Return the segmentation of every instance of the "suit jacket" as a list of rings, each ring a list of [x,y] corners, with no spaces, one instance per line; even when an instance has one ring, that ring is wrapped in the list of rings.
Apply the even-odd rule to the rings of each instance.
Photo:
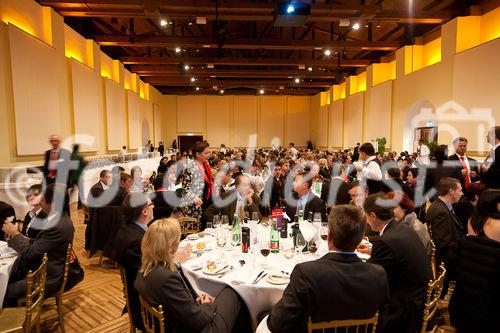
[[[129,222],[122,225],[119,230],[113,243],[113,247],[110,253],[109,258],[117,262],[120,266],[124,268],[126,273],[126,280],[129,297],[129,302],[131,310],[131,314],[135,327],[142,327],[140,303],[138,294],[134,287],[134,281],[141,264],[141,242],[145,232],[145,230],[133,222]]]
[[[494,160],[487,172],[483,173],[482,177],[482,181],[487,187],[492,188],[500,188],[500,146],[495,149],[494,154]]]
[[[476,172],[476,176],[475,177],[471,177],[471,182],[474,182],[480,180],[480,170],[478,162],[474,159],[467,156],[467,158],[470,168],[471,173],[472,171]],[[456,167],[460,173],[461,175],[462,165],[458,155],[454,154],[448,157],[448,161],[453,161],[456,165]],[[462,185],[462,186],[465,190],[465,177],[462,177],[461,181]]]
[[[213,221],[213,217],[218,214],[225,215],[231,220],[236,212],[237,201],[237,197],[235,193],[236,189],[224,193],[221,195],[221,199],[226,199],[229,195],[234,195],[234,199],[227,204],[223,208],[218,208],[215,203],[209,206],[205,211],[203,216],[206,221]],[[249,212],[250,218],[253,212],[259,212],[259,198],[255,193],[252,198],[252,205],[245,204],[244,211]]]
[[[124,189],[120,186],[114,198],[113,198],[109,204],[109,206],[121,206],[125,198],[129,193],[130,192]],[[111,187],[110,189],[107,190],[111,190]]]
[[[450,211],[444,202],[438,198],[431,204],[426,213],[426,218],[427,224],[431,229],[431,234],[436,247],[436,254],[437,264],[444,262],[447,270],[447,274],[452,280],[456,276],[458,261],[459,246],[466,232],[456,215]]]
[[[176,332],[183,333],[198,332],[209,325],[215,320],[217,307],[215,303],[197,304],[189,289],[178,272],[170,270],[164,267],[156,267],[145,277],[138,272],[134,285],[139,294],[150,304],[156,307],[161,304],[166,317],[165,328],[166,332]]]
[[[324,201],[313,194],[314,193],[309,192],[307,201],[304,210],[304,219],[307,219],[310,213],[322,213],[322,221],[327,221],[326,210],[326,205]],[[297,205],[290,205],[287,201],[286,203],[285,210],[288,215],[292,220],[297,212]]]
[[[37,215],[32,218],[30,214],[31,211],[26,214],[24,219],[23,222],[23,226],[21,232],[24,235],[30,238],[35,239],[40,231],[41,231],[43,223],[43,220],[47,217],[46,213],[45,213],[41,210]],[[28,230],[28,225],[30,226]]]
[[[328,206],[334,205],[347,204],[351,201],[348,191],[349,191],[349,184],[344,181],[344,179],[337,177],[332,177],[330,181],[325,181],[323,184],[321,198]]]
[[[303,263],[296,265],[291,275],[289,284],[286,288],[281,299],[273,308],[268,318],[267,324],[269,329],[274,333],[287,332],[307,332],[307,323],[309,316],[313,322],[348,319],[359,319],[372,317],[379,310],[380,323],[383,323],[389,299],[389,294],[387,277],[382,267],[362,262],[355,254],[335,253],[328,253],[320,259]]]
[[[325,179],[329,179],[328,180],[332,178],[332,169],[327,167],[322,167],[321,169],[320,167],[319,175]]]
[[[35,239],[31,239],[19,234],[7,242],[9,246],[17,251],[19,255],[10,279],[19,280],[25,279],[28,270],[34,270],[38,268],[45,252],[48,257],[47,270],[46,293],[47,297],[53,296],[63,277],[68,245],[73,242],[74,230],[75,230],[72,222],[67,214],[63,213],[59,216],[51,216],[50,220],[45,220],[46,228],[41,230]]]
[[[373,240],[372,255],[368,262],[380,265],[385,269],[389,283],[390,295],[389,307],[386,326],[383,332],[405,333],[403,332],[413,333],[420,329],[427,284],[432,277],[431,264],[425,248],[415,231],[404,224],[391,221],[386,227],[381,236]]]
[[[441,165],[435,165],[434,167],[430,166],[426,169],[425,173],[424,186],[424,195],[430,190],[436,187],[441,179],[445,177],[450,177],[455,178],[461,181],[464,181],[460,170],[454,166],[454,164],[448,162],[448,163]],[[433,201],[438,197],[435,193],[431,200]]]
[[[15,218],[16,214],[14,208],[9,204],[3,201],[0,201],[0,226],[2,225],[4,220],[9,217],[14,216]],[[4,242],[4,232],[3,232],[0,227],[0,240]]]
[[[270,176],[267,180],[264,189],[261,194],[260,201],[262,207],[268,207],[273,210],[275,206],[279,204],[281,196],[282,188],[282,183],[274,177]]]
[[[52,150],[52,149],[45,151],[45,154],[44,165],[43,170],[44,178],[48,178],[49,171],[50,154]],[[61,148],[60,148],[58,152],[58,154],[57,159],[70,160],[71,156],[71,154],[68,150]],[[69,172],[68,175],[69,177]]]

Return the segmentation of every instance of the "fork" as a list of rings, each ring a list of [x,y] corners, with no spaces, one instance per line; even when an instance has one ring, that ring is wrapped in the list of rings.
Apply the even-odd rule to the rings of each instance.
[[[231,266],[223,272],[217,277],[220,278],[221,278],[225,275],[233,270],[233,266]]]

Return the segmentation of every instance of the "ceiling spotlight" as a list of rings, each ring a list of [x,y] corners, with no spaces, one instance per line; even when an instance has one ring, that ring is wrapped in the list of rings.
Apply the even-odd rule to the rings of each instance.
[[[196,91],[199,91],[200,89],[200,87],[196,87]]]
[[[288,5],[287,9],[286,10],[287,13],[290,14],[294,12],[295,11],[295,7],[292,5]]]
[[[176,47],[175,50],[176,53],[180,53],[181,52],[181,48],[180,47]]]
[[[295,78],[294,81],[296,84],[300,83],[300,78]]]
[[[219,91],[221,92],[219,93],[224,94],[224,90],[223,89]]]
[[[312,71],[313,69],[310,65],[308,68],[308,71]]]
[[[191,77],[191,82],[195,82],[196,80],[196,78],[195,77]]]
[[[357,30],[359,30],[360,26],[360,24],[358,23],[354,23],[352,27],[352,29]]]
[[[326,56],[330,56],[331,54],[331,50],[330,49],[326,49],[324,52],[325,57]]]
[[[191,69],[190,68],[189,65],[184,65],[184,69],[187,70]]]
[[[163,27],[167,26],[168,25],[168,21],[165,19],[161,19],[160,21],[160,25]]]
[[[265,90],[264,92],[264,89],[260,89],[259,92],[260,94],[264,94]]]

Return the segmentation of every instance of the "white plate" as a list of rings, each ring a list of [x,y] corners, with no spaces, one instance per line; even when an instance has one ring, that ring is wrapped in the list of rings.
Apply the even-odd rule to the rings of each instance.
[[[291,280],[287,277],[282,277],[270,275],[267,275],[266,278],[265,278],[268,283],[275,285],[284,285],[289,283],[290,281]]]
[[[196,232],[195,234],[191,234],[186,237],[189,240],[197,240],[201,238]]]
[[[221,269],[226,266],[226,264],[220,265],[222,266],[217,265],[217,268],[213,271],[208,270],[208,269],[205,264],[202,270],[203,273],[207,275],[218,275],[224,272],[225,269]],[[226,269],[228,268],[227,266]]]

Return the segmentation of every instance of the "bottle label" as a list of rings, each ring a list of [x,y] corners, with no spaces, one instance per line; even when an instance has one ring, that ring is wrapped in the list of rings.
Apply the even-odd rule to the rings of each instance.
[[[270,250],[279,250],[279,242],[275,242],[271,241],[270,244]]]

